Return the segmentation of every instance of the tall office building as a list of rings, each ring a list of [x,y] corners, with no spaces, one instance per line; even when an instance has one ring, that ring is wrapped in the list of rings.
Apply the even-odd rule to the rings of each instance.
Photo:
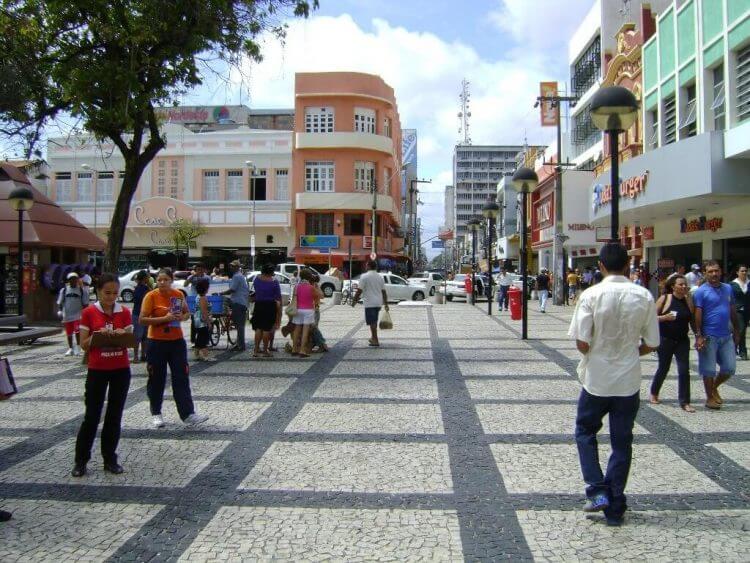
[[[455,232],[457,244],[464,244],[468,241],[466,223],[470,218],[482,215],[482,208],[488,199],[496,197],[498,184],[503,177],[511,176],[516,168],[516,156],[524,147],[519,145],[463,145],[455,146],[453,158],[453,180],[455,188]],[[446,210],[446,222],[448,221]]]

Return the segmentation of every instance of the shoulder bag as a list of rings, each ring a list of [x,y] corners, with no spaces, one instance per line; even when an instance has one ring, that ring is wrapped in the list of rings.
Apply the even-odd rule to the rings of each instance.
[[[289,303],[285,309],[285,314],[291,317],[295,316],[297,313],[297,288],[298,287],[294,286],[293,292]]]

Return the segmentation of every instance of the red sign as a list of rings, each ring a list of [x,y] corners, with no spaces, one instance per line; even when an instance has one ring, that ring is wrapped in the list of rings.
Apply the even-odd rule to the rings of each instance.
[[[542,196],[532,204],[532,215],[531,219],[532,227],[532,244],[543,243],[550,241],[554,235],[554,220],[555,216],[554,203],[554,192],[550,191],[547,195]]]
[[[438,234],[438,238],[443,241],[448,240],[452,240],[454,237],[454,231],[450,229],[446,229],[448,230],[442,231]]]
[[[680,220],[680,232],[685,233],[704,231],[708,231],[715,232],[723,227],[723,218],[719,217],[708,219],[704,216],[689,221],[685,218]]]
[[[620,197],[635,199],[640,195],[645,192],[645,188],[648,180],[648,170],[642,174],[626,179],[621,182],[619,187]],[[595,210],[602,206],[611,202],[612,198],[612,188],[610,184],[603,185],[605,186],[597,185],[594,188],[594,208]]]
[[[553,105],[551,100],[542,100],[540,104],[540,112],[541,126],[556,126],[558,122],[558,117],[559,105]],[[540,96],[543,98],[548,98],[558,96],[558,87],[557,82],[540,82]]]
[[[642,227],[641,232],[641,236],[643,240],[653,240],[654,238],[654,229],[653,225],[648,227]]]

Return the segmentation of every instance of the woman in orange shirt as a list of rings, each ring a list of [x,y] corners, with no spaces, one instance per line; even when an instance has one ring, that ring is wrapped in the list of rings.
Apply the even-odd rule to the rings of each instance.
[[[148,326],[148,336],[147,363],[148,373],[147,394],[149,398],[153,426],[160,429],[165,424],[161,412],[168,365],[170,370],[173,395],[180,418],[187,425],[197,425],[206,421],[209,416],[195,413],[189,382],[189,366],[186,345],[181,326],[181,322],[191,318],[183,293],[172,288],[173,276],[171,269],[165,268],[158,272],[156,283],[158,287],[145,295],[141,308],[139,322]]]

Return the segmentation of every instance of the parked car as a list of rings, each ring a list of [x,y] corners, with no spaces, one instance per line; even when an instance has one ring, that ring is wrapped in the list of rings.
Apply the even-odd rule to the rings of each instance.
[[[320,287],[325,297],[331,297],[335,291],[342,291],[342,281],[336,277],[324,274],[319,274],[320,280]],[[298,275],[300,270],[308,267],[304,265],[295,263],[282,263],[275,266],[275,270],[290,277],[296,273]]]
[[[120,299],[124,302],[131,303],[134,298],[134,291],[137,284],[136,275],[143,270],[134,270],[126,274],[119,277],[120,293]],[[177,271],[172,286],[172,288],[180,290],[186,297],[187,293],[184,286],[185,280],[191,272],[188,271]],[[150,270],[150,275],[156,278],[158,271]]]
[[[286,306],[289,302],[291,298],[291,278],[288,276],[279,272],[274,272],[274,278],[279,282],[281,291],[282,301],[282,305]],[[253,294],[252,286],[254,279],[261,273],[258,271],[253,271],[246,275],[246,278],[250,287],[250,293]]]
[[[426,272],[419,272],[414,274],[407,280],[410,285],[425,285],[430,296],[434,296],[437,289],[443,285],[445,278],[441,273],[425,271]]]
[[[387,298],[389,302],[395,302],[407,300],[418,301],[424,300],[428,292],[427,287],[423,284],[409,284],[406,279],[394,274],[379,272],[385,283],[385,289]],[[344,291],[349,292],[353,295],[357,288],[360,276],[356,276],[353,280],[345,282]]]
[[[465,288],[465,282],[467,277],[471,277],[471,274],[456,274],[453,280],[449,280],[446,284],[446,298],[449,302],[454,298],[460,298],[467,299],[467,294]],[[476,298],[485,297],[485,283],[481,276],[477,275],[475,279],[474,293]]]

